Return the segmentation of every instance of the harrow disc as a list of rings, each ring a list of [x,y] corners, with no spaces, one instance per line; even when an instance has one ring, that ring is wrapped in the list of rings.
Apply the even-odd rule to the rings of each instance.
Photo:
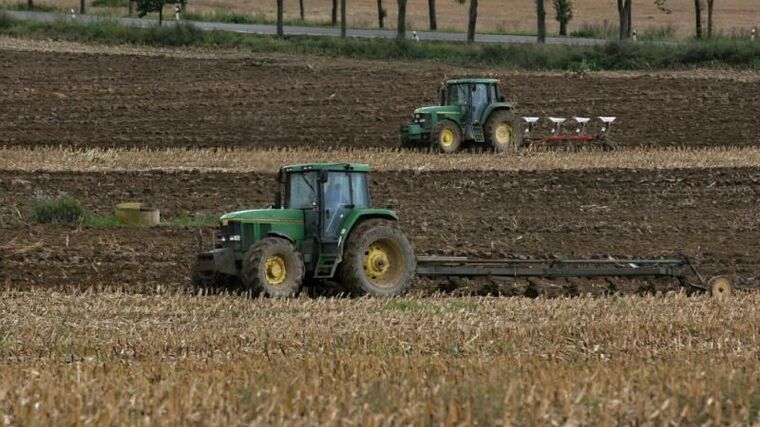
[[[715,276],[710,279],[707,284],[707,288],[711,296],[720,299],[724,299],[730,296],[733,287],[731,279],[726,276]]]

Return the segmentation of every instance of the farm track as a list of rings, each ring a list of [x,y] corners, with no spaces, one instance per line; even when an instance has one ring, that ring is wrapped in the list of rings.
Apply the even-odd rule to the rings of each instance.
[[[615,140],[623,146],[682,147],[746,146],[754,144],[760,135],[755,119],[760,115],[760,96],[755,79],[703,78],[633,74],[600,73],[581,78],[557,74],[501,72],[484,69],[459,69],[430,64],[388,63],[275,56],[225,57],[219,58],[139,55],[41,52],[3,48],[0,52],[0,142],[4,146],[129,147],[233,147],[262,148],[269,147],[356,148],[397,146],[397,126],[406,120],[415,106],[434,102],[437,81],[461,74],[489,74],[500,77],[508,98],[519,102],[519,114],[544,116],[613,115],[620,117],[614,130]]]
[[[376,205],[393,198],[404,226],[420,253],[501,257],[506,256],[670,256],[682,250],[697,258],[706,274],[726,272],[738,275],[741,285],[757,286],[760,257],[755,243],[760,240],[760,217],[756,214],[760,198],[760,167],[681,170],[603,170],[492,172],[375,172],[372,182]],[[77,228],[58,226],[5,224],[0,229],[4,276],[0,282],[15,287],[76,287],[103,286],[137,290],[161,286],[173,288],[186,286],[195,247],[193,229],[187,227],[125,228]],[[7,222],[18,212],[26,212],[33,195],[66,192],[79,199],[88,210],[106,215],[117,201],[138,199],[161,208],[165,217],[218,213],[249,207],[266,206],[270,201],[274,175],[265,173],[157,172],[33,172],[1,171],[0,176],[0,213]],[[605,292],[621,285],[607,281],[575,285],[569,292]],[[456,283],[457,292],[493,292],[491,283]],[[422,292],[451,289],[453,284],[419,281],[415,287]]]

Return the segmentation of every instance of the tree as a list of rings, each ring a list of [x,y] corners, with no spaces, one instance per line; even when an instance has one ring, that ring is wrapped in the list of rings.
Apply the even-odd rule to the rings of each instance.
[[[300,19],[302,21],[306,20],[305,19],[304,0],[299,0],[299,3]]]
[[[702,7],[701,0],[694,0],[695,10],[695,28],[696,38],[702,38],[702,22],[701,15]]]
[[[27,3],[27,9],[31,10],[32,9],[34,8],[33,0],[28,0]]]
[[[337,16],[338,0],[332,0],[331,21],[331,25],[336,27],[337,23]]]
[[[397,39],[401,40],[405,40],[405,26],[406,8],[407,0],[397,0],[398,9],[397,20]]]
[[[707,22],[707,38],[711,38],[713,34],[713,12],[714,0],[707,0],[707,15],[708,13]]]
[[[378,18],[379,29],[380,28],[384,28],[384,19],[387,15],[387,11],[383,8],[382,4],[382,0],[377,0]]]
[[[545,43],[546,35],[545,11],[544,4],[544,0],[536,0],[536,5],[537,27],[537,43]]]
[[[86,15],[86,0],[80,0],[80,14],[84,15],[85,13]]]
[[[283,20],[284,10],[284,0],[276,0],[276,32],[278,37],[282,38],[284,35],[284,24]]]
[[[171,4],[178,4],[182,7],[186,2],[188,0],[136,0],[135,2],[137,6],[138,16],[143,17],[152,12],[158,12],[159,16],[159,26],[161,26],[163,21],[163,11],[164,5]]]
[[[573,6],[571,0],[553,0],[553,4],[556,14],[555,18],[559,23],[559,35],[563,36],[567,36],[567,26],[569,22],[573,17]]]
[[[469,17],[468,23],[467,42],[470,43],[474,42],[476,29],[477,15],[478,0],[470,0]]]
[[[346,37],[346,18],[347,20],[346,13],[346,4],[347,0],[340,0],[341,16],[341,37],[344,38]]]
[[[617,5],[619,16],[619,36],[620,40],[626,40],[631,38],[632,30],[632,0],[617,0]]]
[[[428,0],[429,18],[429,28],[432,32],[433,31],[437,30],[437,24],[436,7],[435,0]]]

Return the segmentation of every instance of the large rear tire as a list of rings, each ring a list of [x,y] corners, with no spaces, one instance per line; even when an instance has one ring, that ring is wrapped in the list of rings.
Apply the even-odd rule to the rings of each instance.
[[[357,295],[367,295],[386,297],[390,297],[402,295],[407,291],[415,275],[416,263],[413,246],[401,230],[392,221],[379,219],[371,219],[358,224],[351,232],[345,246],[339,277],[343,286]]]
[[[488,119],[484,129],[486,137],[486,141],[498,152],[509,152],[516,151],[522,144],[523,135],[519,120],[515,116],[511,110],[502,110],[493,111]]]
[[[454,153],[459,150],[462,142],[462,133],[458,125],[450,120],[441,120],[435,125],[431,134],[431,140],[434,149],[440,152],[448,154]]]
[[[245,254],[242,267],[242,279],[245,285],[256,295],[263,293],[271,297],[290,297],[296,295],[301,289],[304,277],[304,264],[302,256],[291,242],[281,238],[267,237],[252,245]]]

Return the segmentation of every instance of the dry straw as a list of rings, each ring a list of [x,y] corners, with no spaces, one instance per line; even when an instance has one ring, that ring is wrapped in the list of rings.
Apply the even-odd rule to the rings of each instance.
[[[179,293],[138,295],[115,292],[67,294],[46,291],[6,292],[0,300],[0,412],[6,425],[145,425],[681,425],[752,424],[757,418],[760,370],[757,358],[760,295],[745,294],[726,301],[682,296],[551,299],[470,298],[384,299],[320,299],[264,300],[227,296],[196,296]]]
[[[0,148],[0,169],[30,171],[97,171],[190,170],[233,172],[275,172],[281,165],[305,162],[359,162],[368,163],[378,170],[416,170],[421,171],[474,170],[521,171],[546,170],[570,170],[603,168],[648,169],[746,167],[760,167],[760,149],[755,147],[734,148],[682,149],[625,149],[612,152],[590,151],[526,151],[500,155],[490,152],[443,155],[428,152],[385,149],[339,149],[321,150],[304,148],[290,149],[184,149],[177,148],[159,149],[81,149],[47,147],[34,149],[20,148]]]

